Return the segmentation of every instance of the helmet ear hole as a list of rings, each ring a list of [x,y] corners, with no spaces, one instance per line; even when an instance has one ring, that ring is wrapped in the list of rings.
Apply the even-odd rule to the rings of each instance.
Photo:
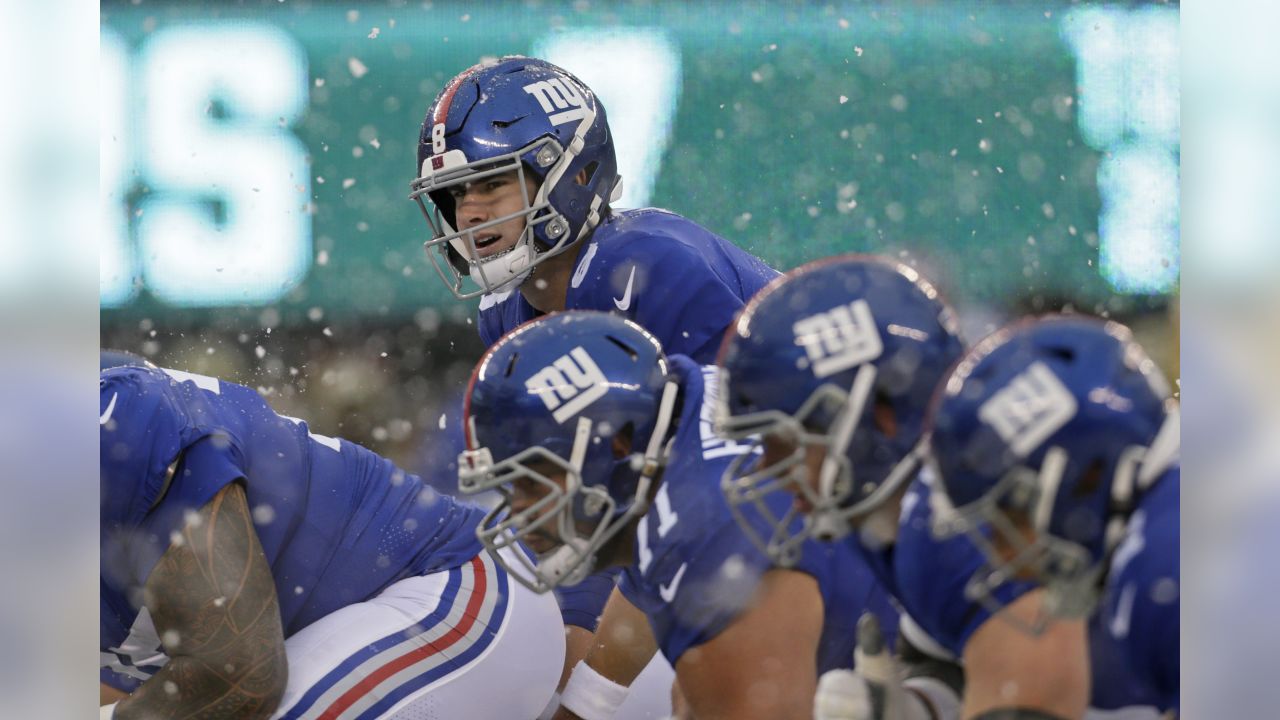
[[[1076,354],[1073,348],[1065,347],[1053,347],[1048,349],[1048,353],[1055,358],[1069,363],[1075,360]]]
[[[513,353],[505,369],[504,376],[509,378],[513,373],[520,355],[519,353]]]
[[[605,338],[610,342],[622,350],[633,362],[637,360],[638,356],[638,352],[632,347],[622,340],[610,335],[606,335]]]
[[[589,185],[599,166],[599,161],[592,161],[580,172],[575,179],[578,185],[585,186]]]

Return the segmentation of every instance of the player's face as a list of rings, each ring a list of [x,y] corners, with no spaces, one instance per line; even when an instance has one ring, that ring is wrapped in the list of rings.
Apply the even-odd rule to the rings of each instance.
[[[785,471],[788,482],[785,486],[793,496],[795,505],[800,512],[807,513],[813,511],[813,506],[801,491],[799,485],[807,486],[812,493],[817,493],[821,467],[826,454],[826,446],[817,443],[801,444],[794,434],[786,432],[777,432],[764,435],[762,466],[767,467],[786,460],[798,453],[802,453],[802,461]]]
[[[522,184],[520,174],[515,170],[459,185],[448,189],[455,203],[455,216],[458,230],[465,230],[507,215],[523,211],[536,193],[538,186],[536,181],[527,173]],[[511,249],[519,240],[526,226],[526,218],[522,215],[477,232],[475,238],[477,260],[489,257]]]
[[[528,477],[522,477],[512,481],[510,503],[513,514],[518,514],[528,510],[553,492],[553,488],[544,482]],[[559,537],[554,519],[549,519],[546,523],[526,535],[523,539],[530,550],[539,555],[553,550],[563,542]],[[530,468],[550,479],[561,489],[565,488],[566,479],[564,470],[550,463],[536,463]],[[531,518],[529,524],[535,523],[553,511],[549,505]]]
[[[549,503],[529,519],[528,524],[533,525],[546,517],[546,522],[526,534],[521,540],[536,554],[541,555],[565,543],[565,539],[561,537],[557,520],[546,516],[555,512],[553,503]],[[518,514],[530,509],[554,491],[547,482],[529,477],[521,477],[511,482],[510,499],[512,514]],[[530,469],[549,480],[562,491],[566,486],[567,480],[566,472],[562,467],[550,462],[536,461],[529,464]],[[593,529],[591,523],[575,522],[575,528],[580,535],[589,535]]]

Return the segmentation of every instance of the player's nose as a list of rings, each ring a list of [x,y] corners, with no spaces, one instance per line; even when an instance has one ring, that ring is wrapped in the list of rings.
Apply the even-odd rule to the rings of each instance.
[[[487,206],[483,203],[475,201],[472,194],[468,192],[458,203],[456,214],[459,230],[472,227],[488,220]]]

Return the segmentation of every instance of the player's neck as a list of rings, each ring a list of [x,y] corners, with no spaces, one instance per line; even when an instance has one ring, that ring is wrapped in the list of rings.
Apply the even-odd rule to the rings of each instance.
[[[634,561],[636,529],[640,518],[635,518],[608,542],[604,546],[598,556],[598,569],[604,569],[629,565]]]
[[[520,287],[520,291],[528,303],[541,313],[549,313],[564,310],[566,306],[568,285],[580,254],[588,243],[584,239],[575,247],[551,258],[537,266],[532,274]]]

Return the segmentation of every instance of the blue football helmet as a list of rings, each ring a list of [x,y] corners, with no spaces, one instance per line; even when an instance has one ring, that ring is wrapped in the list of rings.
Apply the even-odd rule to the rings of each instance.
[[[1012,578],[1033,579],[1046,588],[1046,616],[1085,618],[1095,605],[1108,551],[1118,544],[1139,495],[1156,477],[1140,470],[1159,434],[1176,442],[1178,423],[1167,383],[1154,364],[1123,325],[1085,317],[1051,316],[1019,323],[992,334],[965,356],[947,379],[930,414],[931,464],[941,492],[933,492],[935,533],[946,537],[965,531],[986,555],[989,564],[974,575],[965,591],[972,598],[998,610],[994,589]]]
[[[459,488],[467,494],[497,489],[505,498],[476,529],[480,540],[499,562],[506,564],[497,551],[538,535],[554,538],[559,545],[533,561],[523,552],[515,552],[522,566],[507,568],[515,578],[536,592],[582,581],[592,570],[597,552],[632,520],[645,513],[652,480],[663,461],[663,446],[675,404],[677,385],[657,340],[639,325],[620,316],[588,311],[568,311],[533,320],[510,332],[484,354],[473,374],[464,407],[467,448],[459,457]],[[513,482],[526,478],[547,492],[527,509],[516,512],[512,502]],[[617,458],[613,438],[621,434],[631,439],[632,454]]]
[[[775,280],[748,303],[726,335],[719,357],[722,387],[717,422],[719,432],[736,441],[764,435],[787,439],[795,449],[785,458],[764,467],[757,455],[745,454],[731,463],[721,487],[741,526],[777,564],[794,564],[802,542],[811,537],[829,541],[841,537],[879,508],[917,472],[923,455],[923,419],[933,390],[963,350],[953,314],[932,286],[907,265],[871,256],[849,255],[813,262]],[[810,508],[802,524],[794,522],[799,511],[794,505],[781,517],[771,513],[763,498],[780,489],[805,499]],[[807,445],[826,448],[816,490],[811,487],[804,462]],[[773,529],[771,538],[758,537],[742,512],[749,504]],[[892,413],[891,427],[883,427],[885,410]],[[889,520],[896,531],[896,515]]]
[[[518,55],[475,65],[452,79],[436,98],[423,121],[417,155],[419,176],[412,184],[411,198],[417,201],[433,231],[433,238],[425,243],[429,258],[454,295],[462,299],[519,286],[537,265],[584,240],[608,212],[610,202],[621,196],[621,182],[605,111],[594,93],[571,73],[542,60]],[[457,230],[454,199],[449,189],[515,170],[523,190],[526,176],[538,181],[539,189],[522,210],[464,230]],[[475,234],[518,217],[525,219],[525,231],[511,250],[480,260]],[[464,288],[464,278],[470,276],[474,288]],[[586,173],[585,184],[578,184],[579,173]]]

